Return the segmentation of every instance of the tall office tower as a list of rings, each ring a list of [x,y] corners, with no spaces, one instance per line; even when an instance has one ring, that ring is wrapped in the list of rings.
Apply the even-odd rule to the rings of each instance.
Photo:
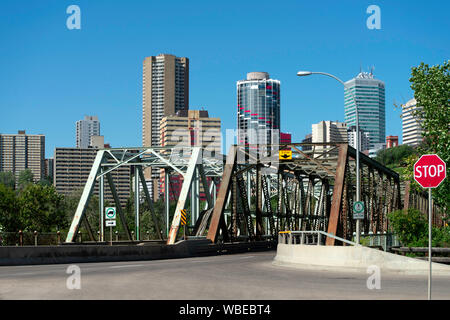
[[[360,128],[359,129],[359,137],[360,151],[368,153],[369,148],[370,150],[369,137],[369,133],[364,130]],[[351,126],[347,129],[348,143],[349,145],[356,149],[356,126]]]
[[[322,121],[312,125],[312,143],[325,143],[330,142],[345,143],[348,141],[347,134],[347,124],[335,121]],[[317,156],[324,151],[330,148],[330,146],[315,146],[315,152],[317,152]],[[336,155],[338,151],[327,154],[330,155]]]
[[[346,82],[345,96],[344,100],[345,112],[345,121],[349,126],[356,125],[356,110],[352,93],[355,94],[358,106],[359,120],[359,127],[369,133],[370,144],[370,148],[374,148],[375,143],[385,143],[385,85],[383,81],[375,79],[372,73],[361,72],[354,78]]]
[[[207,110],[180,110],[174,115],[164,117],[160,123],[160,127],[161,145],[168,147],[176,147],[199,146],[203,147],[202,157],[206,157],[217,158],[221,156],[221,118],[210,118]],[[181,190],[182,183],[181,176],[172,175],[170,180],[172,192],[169,199],[174,200],[178,197]],[[165,179],[163,171],[161,171],[160,180],[160,191],[164,190]],[[199,194],[203,201],[202,194],[202,186]]]
[[[237,112],[238,144],[244,145],[275,144],[279,144],[280,116],[280,80],[270,79],[269,74],[265,72],[252,72],[247,74],[247,79],[243,80],[237,81]]]
[[[35,135],[26,134],[25,130],[21,130],[16,134],[0,134],[0,172],[12,172],[15,176],[17,185],[19,174],[26,169],[30,169],[33,175],[34,182],[37,182],[45,177],[45,136],[41,134]]]
[[[420,112],[421,108],[417,106],[416,100],[411,98],[406,104],[402,105],[402,143],[415,147],[421,143],[423,139],[423,133],[422,124],[423,120],[415,113]]]
[[[189,109],[189,59],[185,57],[177,57],[173,55],[165,54],[161,54],[157,56],[145,57],[143,64],[143,111],[142,134],[142,140],[143,146],[160,146],[160,121],[164,116],[173,115],[180,110],[185,109]],[[146,168],[144,172],[147,182],[151,179],[159,179],[159,170],[152,173],[150,168]],[[152,190],[156,182],[148,184]]]
[[[91,136],[100,136],[100,123],[97,116],[85,116],[83,120],[76,121],[76,148],[87,148],[90,146],[90,142]]]

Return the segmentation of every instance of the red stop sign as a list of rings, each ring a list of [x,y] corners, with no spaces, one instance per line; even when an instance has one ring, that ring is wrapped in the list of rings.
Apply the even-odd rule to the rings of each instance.
[[[419,160],[415,163],[414,168],[414,178],[422,187],[427,188],[434,188],[438,186],[446,177],[446,164],[438,155],[432,154],[430,155],[422,155]]]

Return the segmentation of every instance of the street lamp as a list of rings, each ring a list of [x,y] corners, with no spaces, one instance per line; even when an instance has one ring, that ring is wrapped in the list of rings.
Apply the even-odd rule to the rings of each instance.
[[[358,108],[355,95],[354,93],[350,91],[355,105],[356,117],[356,182],[357,186],[356,191],[356,201],[360,202],[360,176],[359,163],[360,163],[359,159],[360,155],[359,156],[360,151],[359,132],[359,119]],[[332,78],[338,81],[345,86],[343,88],[347,88],[346,84],[342,80],[331,74],[322,72],[301,71],[297,72],[297,76],[308,76],[314,74],[324,75]],[[360,219],[357,219],[356,224],[356,243],[359,244],[360,242]]]

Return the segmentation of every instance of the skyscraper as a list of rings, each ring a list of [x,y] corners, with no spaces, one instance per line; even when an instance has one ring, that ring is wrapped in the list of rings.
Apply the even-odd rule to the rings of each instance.
[[[347,127],[346,123],[335,121],[322,121],[316,124],[312,124],[312,143],[325,143],[332,142],[341,143],[345,143],[348,141],[347,134]],[[318,155],[327,150],[329,148],[326,146],[316,146],[315,149]],[[332,152],[327,155],[337,155],[337,150]]]
[[[243,80],[237,81],[237,112],[238,144],[244,145],[269,144],[279,144],[280,116],[280,80],[270,79],[269,74],[265,72],[252,72],[247,74],[247,79]]]
[[[173,115],[180,110],[185,109],[189,109],[189,59],[185,57],[178,57],[168,54],[161,54],[157,56],[145,57],[143,64],[143,107],[142,138],[143,146],[161,146],[160,131],[160,122],[164,116]],[[144,173],[147,180],[159,178],[159,171],[152,173],[150,168],[147,168]],[[153,190],[155,183],[148,185]]]
[[[203,148],[202,157],[207,158],[209,157],[214,158],[221,156],[221,118],[210,118],[207,110],[180,110],[175,115],[167,116],[162,119],[160,124],[161,138],[161,145],[168,147],[181,147],[200,146]],[[182,176],[178,175],[172,174],[170,178],[170,185],[171,191],[169,195],[170,199],[174,200],[178,199],[182,186]],[[160,181],[160,195],[164,189],[165,179],[163,170],[161,170]],[[200,185],[200,198],[204,201],[204,194],[202,197],[203,187]],[[211,180],[208,176],[207,180]]]
[[[87,148],[90,146],[90,142],[91,136],[100,136],[100,123],[97,116],[85,116],[83,120],[76,121],[76,148]]]
[[[402,106],[402,143],[415,147],[419,145],[423,139],[423,130],[421,125],[423,121],[415,112],[420,110],[420,107],[417,107],[416,99],[412,99]]]
[[[26,169],[30,169],[33,175],[34,182],[37,182],[45,177],[45,136],[41,134],[35,135],[26,134],[25,130],[21,130],[16,134],[0,134],[0,172],[12,172],[15,176],[17,185],[19,174]]]
[[[375,79],[374,78],[372,73],[361,72],[354,78],[346,82],[344,103],[345,109],[345,121],[348,126],[356,125],[356,110],[352,94],[355,94],[356,100],[358,105],[359,121],[359,127],[369,133],[370,148],[373,148],[376,143],[385,143],[385,85],[383,81]]]
[[[184,57],[177,57],[167,54],[161,54],[157,56],[151,56],[144,59],[143,68],[143,146],[160,146],[160,121],[164,116],[173,115],[178,111],[184,109],[189,109],[189,59]]]

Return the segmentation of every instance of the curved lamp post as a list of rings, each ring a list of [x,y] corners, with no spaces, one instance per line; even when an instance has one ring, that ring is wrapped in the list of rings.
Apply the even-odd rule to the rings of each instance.
[[[359,159],[360,155],[359,156],[360,151],[359,132],[359,123],[358,108],[355,95],[352,91],[351,93],[355,105],[356,117],[356,185],[357,183],[356,190],[356,201],[360,201],[360,174],[359,163],[360,163]],[[308,76],[314,74],[324,75],[332,78],[338,81],[345,86],[343,88],[347,88],[346,84],[342,80],[331,74],[322,72],[301,71],[297,72],[297,76]],[[360,242],[360,221],[361,220],[357,219],[356,224],[356,243],[359,244]]]

